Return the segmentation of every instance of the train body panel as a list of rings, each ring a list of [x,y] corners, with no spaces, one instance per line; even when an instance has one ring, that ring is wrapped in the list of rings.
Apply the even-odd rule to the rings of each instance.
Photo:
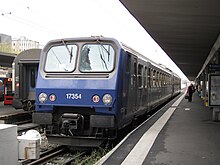
[[[74,79],[74,81],[69,79],[65,80],[65,82],[64,83],[62,79],[45,81],[46,82],[40,83],[38,85],[36,95],[39,96],[42,92],[46,94],[47,94],[48,98],[46,102],[44,103],[40,103],[38,99],[37,101],[37,105],[36,110],[39,111],[51,111],[51,109],[44,110],[43,105],[64,106],[85,107],[94,107],[101,108],[99,107],[108,108],[114,106],[112,105],[116,106],[115,102],[117,95],[116,87],[111,84],[117,84],[115,83],[115,79],[113,76],[112,80],[84,80],[80,80]],[[108,105],[105,105],[102,101],[102,99],[105,94],[110,94],[112,97],[112,103]],[[113,113],[114,108],[110,111],[104,111],[101,113]],[[55,95],[55,99],[51,101],[51,96]],[[46,83],[47,87],[45,88]]]
[[[53,142],[69,145],[82,145],[75,142],[78,140],[87,139],[86,142],[90,144],[89,140],[112,139],[117,138],[117,132],[121,129],[129,124],[137,117],[146,113],[171,98],[174,94],[178,93],[178,89],[173,87],[172,80],[173,73],[169,70],[154,63],[125,45],[112,38],[95,37],[89,38],[74,38],[59,40],[55,40],[48,43],[43,50],[41,56],[36,89],[36,112],[33,116],[33,121],[46,125],[48,138],[49,136]]]

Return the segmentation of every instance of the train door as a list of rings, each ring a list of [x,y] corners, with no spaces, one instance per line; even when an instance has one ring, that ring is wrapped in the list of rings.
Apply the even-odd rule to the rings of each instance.
[[[35,98],[35,89],[37,76],[38,68],[38,63],[32,63],[24,64],[26,63],[21,64],[20,62],[19,67],[19,75],[20,87],[19,91],[20,99],[22,100],[24,107],[22,107],[26,110],[31,110],[34,108]]]
[[[130,61],[130,78],[128,90],[128,111],[131,112],[136,111],[137,109],[137,58],[135,56],[129,55]]]
[[[12,86],[12,78],[5,78],[4,81],[4,104],[7,105],[11,105],[13,101],[13,97]]]
[[[20,64],[19,71],[20,71],[19,74],[20,89],[19,94],[20,92],[20,98],[22,99],[35,100],[35,92],[36,80],[38,68],[38,64]]]

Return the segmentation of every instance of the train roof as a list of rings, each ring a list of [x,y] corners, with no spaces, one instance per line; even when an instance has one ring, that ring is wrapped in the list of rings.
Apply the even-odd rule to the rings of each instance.
[[[17,55],[18,56],[14,59],[14,63],[22,62],[29,61],[27,62],[34,61],[39,62],[40,58],[41,50],[43,49],[30,49],[23,51]]]
[[[172,74],[176,76],[176,77],[180,77],[178,75],[171,70],[165,66],[157,63],[151,60],[145,56],[141,54],[127,45],[122,42],[121,42],[114,38],[105,37],[101,36],[92,36],[90,37],[84,37],[70,38],[66,38],[53,40],[49,41],[45,47],[46,47],[52,43],[62,43],[64,41],[70,42],[73,41],[79,41],[83,40],[94,41],[100,40],[101,41],[112,41],[117,45],[119,46],[126,51],[131,53],[135,55],[139,58],[145,61],[149,62],[149,64],[168,73],[168,74]]]
[[[172,74],[179,78],[180,78],[177,74],[170,69],[168,68],[164,65],[163,64],[159,64],[151,60],[145,56],[141,54],[125,44],[121,42],[122,48],[126,51],[131,53],[135,55],[139,58],[145,61],[149,62],[150,65],[160,69],[170,74]]]

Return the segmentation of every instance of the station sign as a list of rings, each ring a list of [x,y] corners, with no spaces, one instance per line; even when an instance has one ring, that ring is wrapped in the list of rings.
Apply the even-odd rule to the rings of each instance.
[[[209,73],[211,73],[220,72],[220,65],[218,64],[209,64],[208,67]]]
[[[208,97],[209,95],[208,99],[208,102],[209,106],[220,106],[220,74],[209,74],[209,78],[208,82],[209,84]]]

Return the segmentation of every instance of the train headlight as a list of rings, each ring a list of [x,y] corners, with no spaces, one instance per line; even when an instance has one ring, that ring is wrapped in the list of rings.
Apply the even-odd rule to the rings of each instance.
[[[109,94],[105,94],[102,99],[104,104],[107,105],[111,104],[112,102],[112,96]]]
[[[52,101],[52,102],[56,100],[56,95],[55,94],[51,94],[49,97],[50,101]]]
[[[45,93],[40,93],[39,97],[39,101],[42,103],[46,102],[47,98],[47,94]]]
[[[94,95],[92,99],[94,103],[98,103],[100,99],[98,95]]]

